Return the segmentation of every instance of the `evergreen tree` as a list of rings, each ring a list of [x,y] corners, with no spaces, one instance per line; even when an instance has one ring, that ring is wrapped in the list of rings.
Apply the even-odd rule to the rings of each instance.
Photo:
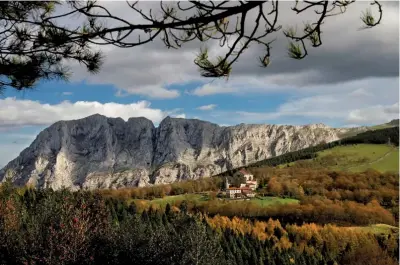
[[[137,208],[135,202],[133,202],[129,205],[128,212],[129,214],[134,215],[137,213]]]
[[[179,208],[182,213],[186,214],[188,209],[188,204],[186,200],[182,201]]]

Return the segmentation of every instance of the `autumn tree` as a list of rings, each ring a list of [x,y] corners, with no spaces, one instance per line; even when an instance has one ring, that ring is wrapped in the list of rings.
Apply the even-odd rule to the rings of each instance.
[[[315,10],[315,21],[304,24],[301,30],[295,30],[295,25],[284,28],[278,22],[279,14],[283,12],[278,0],[267,1],[209,1],[205,2],[193,1],[160,3],[158,10],[147,8],[140,3],[127,1],[125,9],[131,11],[131,19],[125,19],[114,13],[95,1],[24,1],[6,1],[0,3],[0,10],[2,29],[0,33],[0,89],[10,87],[20,90],[31,88],[40,80],[57,78],[65,79],[69,76],[68,61],[78,62],[86,66],[90,72],[98,72],[102,59],[101,53],[95,50],[94,46],[110,45],[122,48],[130,48],[147,44],[160,37],[166,47],[177,49],[189,42],[196,41],[212,43],[217,41],[225,53],[212,59],[207,48],[201,49],[194,62],[198,67],[203,77],[229,77],[233,65],[249,46],[254,44],[264,47],[264,53],[259,56],[259,64],[263,67],[270,65],[271,46],[275,34],[281,32],[290,40],[288,50],[289,56],[294,59],[301,59],[308,55],[308,46],[317,47],[322,46],[323,40],[321,35],[324,22],[331,17],[344,13],[349,5],[353,4],[356,0],[320,1],[296,1],[291,8],[293,15]],[[370,10],[362,14],[361,19],[367,29],[379,24],[382,18],[382,6],[377,0],[371,3],[377,10],[375,17]],[[62,26],[66,20],[77,21],[77,14],[85,21],[81,24],[73,27]]]

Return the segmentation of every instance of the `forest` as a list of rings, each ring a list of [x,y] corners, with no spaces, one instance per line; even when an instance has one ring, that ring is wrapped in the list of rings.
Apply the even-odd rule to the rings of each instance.
[[[349,228],[341,228],[334,225],[321,225],[310,223],[300,225],[292,224],[283,225],[279,220],[260,221],[237,217],[230,218],[218,215],[210,216],[197,212],[190,212],[185,201],[177,207],[168,204],[164,210],[150,208],[139,213],[135,205],[122,200],[107,198],[97,193],[84,191],[74,192],[67,191],[37,190],[29,188],[15,188],[6,183],[1,186],[0,195],[0,264],[239,264],[255,265],[260,264],[276,265],[303,264],[342,264],[385,265],[398,264],[398,237],[393,235],[378,235]]]
[[[102,190],[98,192],[104,197],[124,201],[136,201],[136,207],[139,212],[158,207],[149,203],[151,199],[182,194],[188,194],[210,192],[210,199],[206,201],[184,201],[190,211],[206,213],[210,215],[220,215],[232,217],[237,216],[261,220],[276,219],[284,223],[301,224],[305,222],[314,222],[320,224],[336,223],[342,225],[367,225],[377,223],[384,223],[390,225],[398,225],[398,218],[399,196],[398,191],[399,184],[398,173],[381,173],[373,170],[369,170],[361,173],[323,171],[318,169],[286,168],[281,169],[265,167],[250,169],[259,183],[258,195],[294,198],[299,200],[299,204],[263,206],[251,201],[222,201],[211,195],[224,186],[223,177],[206,178],[194,181],[186,181],[170,184],[147,187],[116,190]],[[177,199],[172,205],[178,207],[183,202]],[[159,206],[158,210],[162,210]]]

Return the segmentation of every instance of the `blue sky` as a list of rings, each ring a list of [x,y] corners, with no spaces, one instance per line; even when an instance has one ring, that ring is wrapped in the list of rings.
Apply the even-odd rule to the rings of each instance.
[[[0,167],[14,158],[29,145],[40,131],[58,120],[78,119],[97,113],[107,116],[127,118],[137,116],[147,117],[156,125],[167,116],[202,119],[222,125],[233,125],[241,123],[303,124],[322,123],[335,127],[370,125],[386,122],[399,116],[399,35],[398,8],[387,9],[381,25],[368,31],[358,31],[360,13],[367,6],[357,4],[345,14],[331,19],[325,26],[324,45],[319,48],[310,50],[310,56],[301,61],[294,61],[288,58],[285,51],[287,41],[279,38],[274,48],[271,67],[264,69],[258,67],[257,60],[260,50],[256,47],[251,47],[234,66],[232,75],[228,80],[201,78],[193,62],[194,55],[200,47],[192,44],[177,51],[166,49],[161,42],[131,49],[121,49],[109,47],[103,50],[106,59],[100,74],[90,75],[81,67],[71,63],[72,77],[70,82],[40,82],[34,90],[22,92],[6,89],[0,97]],[[105,2],[122,16],[126,15],[123,2]],[[337,31],[344,28],[348,30]]]
[[[198,82],[181,85],[180,84],[167,86],[170,89],[175,89],[183,92],[179,97],[171,99],[151,99],[151,107],[157,109],[169,110],[177,108],[184,110],[186,118],[202,117],[205,113],[197,108],[203,106],[213,104],[218,105],[213,109],[228,110],[226,111],[244,110],[252,112],[271,112],[275,110],[291,96],[288,92],[280,92],[268,93],[268,99],[261,93],[239,94],[218,94],[201,97],[185,93],[185,91],[191,91],[202,85]],[[126,94],[121,96],[117,94],[118,89],[112,85],[107,85],[89,84],[85,81],[68,83],[55,81],[39,84],[34,90],[21,92],[9,89],[3,94],[3,98],[15,98],[19,100],[30,100],[53,105],[65,100],[73,102],[80,101],[96,101],[101,103],[114,102],[121,104],[127,104],[149,99],[145,96]],[[221,123],[222,121],[215,119],[213,122]]]

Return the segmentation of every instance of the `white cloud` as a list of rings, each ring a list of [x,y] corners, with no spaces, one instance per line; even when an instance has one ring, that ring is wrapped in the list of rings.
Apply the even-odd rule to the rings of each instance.
[[[135,94],[145,96],[156,99],[171,99],[179,97],[180,95],[179,91],[175,90],[170,90],[165,88],[161,86],[144,86],[139,88],[133,87],[132,87],[125,89],[118,89],[115,95],[115,96],[120,97],[124,97],[132,95],[130,94]]]
[[[200,97],[219,94],[224,94],[245,95],[259,93],[265,94],[278,93],[292,93],[292,95],[310,94],[317,95],[335,93],[347,93],[351,92],[350,96],[354,98],[367,97],[373,95],[365,89],[372,89],[377,90],[383,83],[385,87],[383,89],[384,91],[388,87],[398,89],[399,81],[398,77],[365,78],[356,80],[328,84],[322,83],[311,84],[306,86],[301,86],[282,84],[276,84],[278,79],[287,80],[293,78],[293,82],[303,74],[287,74],[255,77],[249,76],[232,76],[229,82],[221,79],[212,81],[208,83],[202,84],[187,93]],[[384,94],[377,94],[378,97],[387,97],[387,92]],[[314,74],[315,76],[316,73],[309,72],[310,75]],[[396,91],[392,89],[391,92],[396,93]]]
[[[347,128],[353,128],[360,127],[360,125],[356,124],[348,124],[342,127]]]
[[[6,98],[0,100],[0,127],[10,127],[36,125],[42,126],[51,124],[60,120],[69,120],[83,118],[97,113],[109,117],[120,117],[126,120],[131,117],[145,117],[156,123],[160,122],[163,118],[171,113],[175,115],[183,115],[174,111],[165,111],[158,109],[151,108],[151,103],[147,101],[139,101],[135,103],[127,104],[122,104],[110,102],[108,103],[100,103],[95,101],[91,102],[87,101],[78,101],[73,103],[68,101],[64,101],[54,105],[48,104],[43,104],[38,101],[26,100],[18,100],[14,98]]]
[[[178,90],[169,88],[172,84],[182,84],[200,79],[197,70],[192,62],[197,50],[194,48],[190,50],[164,50],[163,43],[157,42],[156,43],[130,49],[123,49],[115,47],[110,47],[104,52],[105,56],[104,64],[98,74],[93,75],[89,75],[82,70],[82,66],[75,64],[72,67],[73,74],[71,79],[74,81],[86,80],[89,84],[107,84],[114,85],[117,90],[117,96],[130,95],[139,95],[156,99],[171,99],[179,97],[180,93]]]
[[[370,124],[373,123],[378,124],[387,122],[393,119],[399,119],[399,102],[392,105],[383,106],[379,105],[369,107],[361,109],[352,110],[348,115],[347,122],[352,123]]]
[[[232,93],[236,92],[236,90],[231,84],[224,86],[220,84],[207,83],[193,90],[192,94],[198,96],[204,96],[216,94],[225,94]]]
[[[259,111],[243,111],[235,109],[229,110],[214,111],[206,118],[224,122],[237,123],[268,123],[305,124],[311,121],[320,122],[342,126],[347,126],[352,124],[367,125],[377,124],[387,122],[399,116],[398,104],[399,94],[398,86],[399,78],[381,78],[379,79],[369,79],[332,85],[312,86],[305,88],[291,88],[291,92],[295,92],[296,96],[279,105],[275,110],[267,112]],[[269,100],[275,100],[272,96]],[[267,92],[269,87],[264,88]],[[260,88],[259,92],[265,91]],[[289,92],[284,90],[281,92]],[[257,107],[262,109],[262,106]]]
[[[271,77],[236,76],[232,76],[229,80],[220,79],[216,80],[212,80],[211,82],[202,84],[188,93],[197,96],[207,96],[217,94],[235,94],[239,95],[251,93],[266,93],[279,91],[291,89],[295,88],[283,85],[278,85],[273,83]]]
[[[208,105],[204,105],[197,108],[198,110],[207,111],[215,109],[215,107],[218,105],[214,104],[210,104]]]
[[[186,118],[186,115],[184,114],[178,114],[176,115],[172,115],[173,118]]]
[[[73,95],[73,93],[71,92],[63,92],[62,95],[67,96]]]

